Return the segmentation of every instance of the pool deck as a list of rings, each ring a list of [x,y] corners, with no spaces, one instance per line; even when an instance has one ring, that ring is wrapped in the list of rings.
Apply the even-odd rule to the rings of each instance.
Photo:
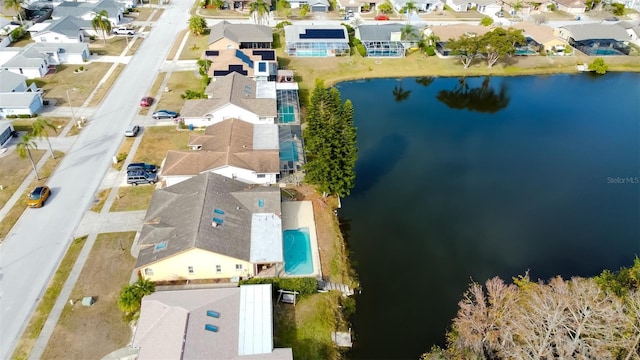
[[[311,201],[287,201],[282,203],[282,230],[295,230],[301,228],[308,228],[311,248],[314,272],[308,275],[300,275],[306,277],[315,277],[320,279],[322,277],[316,230],[313,211],[313,205]],[[288,275],[286,276],[297,277],[294,275]]]

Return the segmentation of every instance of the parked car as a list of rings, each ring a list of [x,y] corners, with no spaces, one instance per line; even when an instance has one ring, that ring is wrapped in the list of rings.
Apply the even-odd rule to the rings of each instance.
[[[495,12],[497,13],[495,15],[500,18],[503,18],[505,16],[504,11],[500,10],[502,11]]]
[[[153,172],[149,172],[142,170],[138,170],[134,171],[127,171],[127,183],[133,185],[131,186],[136,186],[140,184],[155,184],[157,181],[157,174]]]
[[[389,16],[385,14],[378,14],[380,15],[376,15],[374,19],[379,21],[383,21],[390,20]]]
[[[153,164],[149,164],[141,162],[137,163],[130,163],[127,167],[127,172],[143,170],[141,171],[152,172],[154,173],[157,172],[157,166]]]
[[[152,97],[146,96],[141,99],[140,104],[141,107],[148,107],[152,105],[154,101],[154,100]]]
[[[38,186],[29,194],[29,198],[27,203],[29,207],[37,208],[42,207],[49,196],[51,192],[49,187],[45,186]]]
[[[173,111],[165,110],[158,110],[151,115],[155,119],[172,119],[178,117],[178,113]]]
[[[125,130],[124,135],[127,137],[133,137],[137,136],[138,133],[140,128],[139,127],[138,125],[131,125]]]
[[[131,28],[119,27],[112,30],[113,34],[120,35],[133,35],[135,34],[135,30]]]

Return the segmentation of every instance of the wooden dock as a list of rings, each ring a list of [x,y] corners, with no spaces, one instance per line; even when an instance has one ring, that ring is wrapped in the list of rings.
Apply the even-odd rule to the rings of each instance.
[[[342,292],[344,296],[350,296],[354,295],[354,290],[348,287],[347,285],[343,284],[336,283],[323,281],[324,280],[319,280],[318,283],[318,287],[319,291],[338,291]]]

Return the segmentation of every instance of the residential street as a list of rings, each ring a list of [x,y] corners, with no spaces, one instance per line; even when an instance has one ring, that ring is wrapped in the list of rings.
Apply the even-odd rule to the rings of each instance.
[[[94,196],[122,141],[124,128],[137,117],[138,103],[148,92],[179,32],[186,28],[192,1],[176,1],[167,5],[162,15],[130,61],[102,103],[91,117],[89,124],[77,139],[47,184],[52,190],[52,195],[42,209],[27,209],[0,247],[0,360],[9,358],[30,317],[75,233],[86,210],[93,204]]]

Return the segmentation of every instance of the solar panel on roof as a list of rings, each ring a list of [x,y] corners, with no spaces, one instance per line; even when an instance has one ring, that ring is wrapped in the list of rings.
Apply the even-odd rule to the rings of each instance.
[[[266,61],[271,60],[275,60],[275,52],[272,50],[253,50],[253,55],[257,56],[261,56],[261,60],[265,60]]]
[[[300,35],[300,39],[345,39],[344,30],[340,29],[307,29],[305,33]]]
[[[219,56],[219,51],[215,50],[206,50],[205,52],[205,56]]]

